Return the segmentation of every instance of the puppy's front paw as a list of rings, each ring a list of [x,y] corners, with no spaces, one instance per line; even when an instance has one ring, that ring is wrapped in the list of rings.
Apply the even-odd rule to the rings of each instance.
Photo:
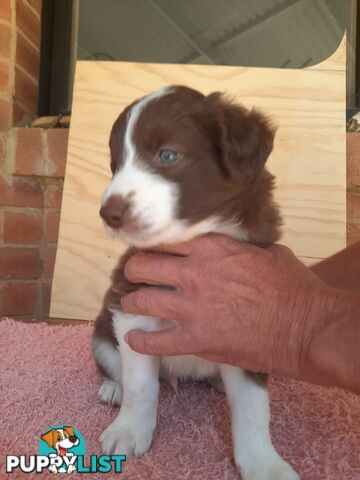
[[[153,433],[155,425],[150,425],[149,421],[143,421],[139,419],[126,419],[123,421],[120,417],[114,421],[102,434],[100,437],[100,441],[103,453],[107,455],[125,455],[128,457],[141,455],[145,453],[150,447],[152,440]]]
[[[120,384],[112,380],[105,378],[103,382],[98,391],[98,395],[101,400],[106,403],[110,405],[121,405],[121,388]]]
[[[290,465],[283,460],[278,455],[274,458],[264,456],[261,458],[254,458],[251,466],[247,468],[241,467],[237,467],[242,475],[243,480],[300,480],[300,478]]]

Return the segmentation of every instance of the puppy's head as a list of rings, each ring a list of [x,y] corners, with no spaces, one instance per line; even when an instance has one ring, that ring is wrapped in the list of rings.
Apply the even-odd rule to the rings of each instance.
[[[128,243],[140,247],[145,247],[187,240],[199,234],[218,230],[219,226],[230,222],[241,223],[242,202],[246,202],[246,193],[253,187],[273,147],[274,130],[263,115],[254,110],[250,111],[228,99],[218,92],[206,96],[190,88],[179,86],[166,88],[137,100],[122,112],[113,126],[110,137],[111,167],[113,178],[104,194],[100,214],[111,233],[120,237]],[[234,198],[236,205],[234,212]]]

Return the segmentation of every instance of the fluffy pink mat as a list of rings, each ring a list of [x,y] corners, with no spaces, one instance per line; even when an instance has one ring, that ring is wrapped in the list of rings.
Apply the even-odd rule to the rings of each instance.
[[[5,319],[0,322],[0,397],[1,419],[0,451],[1,457],[0,478],[38,478],[40,474],[5,474],[3,462],[6,454],[35,454],[41,434],[53,425],[65,423],[77,427],[87,442],[87,454],[100,454],[98,438],[103,429],[108,426],[117,413],[117,409],[101,404],[96,396],[100,380],[89,350],[89,344],[92,328],[89,324],[70,326],[50,326],[43,324],[27,324]],[[360,397],[337,389],[322,388],[293,381],[276,378],[270,380],[270,388],[272,419],[271,428],[274,443],[281,455],[294,466],[303,480],[360,480]],[[158,426],[150,452],[140,458],[132,458],[125,462],[124,471],[118,478],[136,480],[188,480],[239,479],[233,464],[228,410],[225,398],[206,384],[189,382],[180,386],[178,396],[167,384],[161,387]],[[114,474],[87,474],[88,479],[114,478]],[[42,476],[53,478],[51,474],[45,472]]]

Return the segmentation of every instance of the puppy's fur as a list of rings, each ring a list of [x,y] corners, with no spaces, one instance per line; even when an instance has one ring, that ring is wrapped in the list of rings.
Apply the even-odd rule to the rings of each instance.
[[[149,248],[161,244],[178,243],[208,232],[217,232],[261,246],[269,245],[279,239],[280,215],[272,197],[273,177],[263,166],[272,150],[275,131],[266,117],[255,110],[250,111],[228,99],[218,92],[206,96],[187,87],[175,86],[166,88],[135,101],[122,112],[114,124],[110,138],[112,181],[103,195],[101,214],[111,234],[119,237],[136,249]],[[99,437],[105,454],[141,455],[149,449],[156,424],[160,373],[173,380],[179,377],[222,379],[231,412],[235,463],[245,480],[293,480],[298,478],[290,466],[279,457],[271,442],[269,428],[269,404],[266,385],[237,367],[209,362],[194,356],[155,357],[136,354],[124,341],[124,336],[130,329],[159,330],[168,326],[165,321],[122,313],[119,308],[121,296],[139,288],[126,281],[123,272],[124,264],[133,251],[129,250],[121,260],[112,277],[112,285],[106,295],[103,307],[97,319],[92,344],[94,357],[105,378],[99,392],[100,399],[112,404],[121,404],[119,416]]]

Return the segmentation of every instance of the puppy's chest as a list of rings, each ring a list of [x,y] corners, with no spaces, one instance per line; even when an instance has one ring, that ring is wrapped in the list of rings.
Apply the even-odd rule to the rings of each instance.
[[[121,302],[121,298],[125,295],[135,291],[140,288],[149,287],[149,285],[143,284],[133,284],[128,281],[124,274],[124,268],[127,261],[136,251],[134,248],[129,248],[121,258],[113,274],[113,283],[107,294],[106,305],[110,310],[113,305],[115,311],[112,316],[113,331],[118,332],[121,337],[126,330],[133,328],[140,328],[148,331],[151,322],[156,322],[154,326],[156,330],[162,329],[167,327],[167,321],[165,326],[163,321],[146,317],[134,316],[123,313],[118,309]],[[182,355],[180,356],[167,356],[161,358],[161,368],[162,376],[169,379],[175,378],[185,378],[190,377],[196,379],[207,378],[218,374],[218,366],[213,363],[192,355]]]

